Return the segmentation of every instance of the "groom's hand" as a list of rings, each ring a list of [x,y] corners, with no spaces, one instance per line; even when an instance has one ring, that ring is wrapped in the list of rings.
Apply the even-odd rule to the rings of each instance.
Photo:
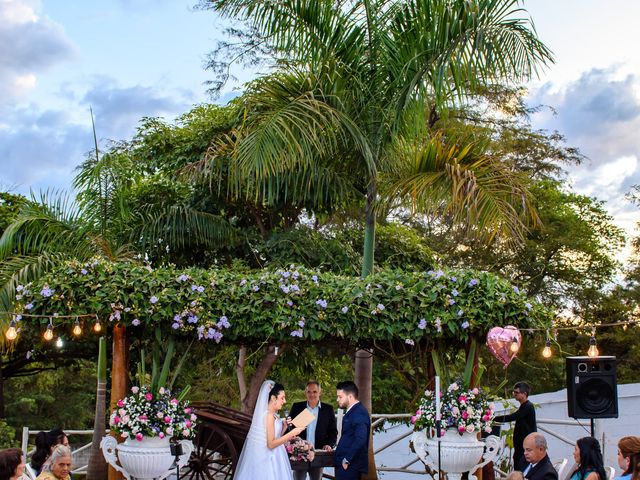
[[[332,451],[333,449],[330,445],[326,445],[321,448],[325,451]]]
[[[343,459],[342,464],[342,468],[345,470],[347,470],[349,466],[349,462],[345,459]]]

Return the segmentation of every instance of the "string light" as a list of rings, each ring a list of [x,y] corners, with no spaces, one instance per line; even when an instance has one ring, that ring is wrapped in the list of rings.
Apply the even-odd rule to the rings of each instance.
[[[595,330],[589,340],[589,348],[587,353],[589,357],[595,357],[599,356],[599,351],[597,347],[597,342],[595,336]]]
[[[11,341],[16,339],[17,335],[17,323],[14,316],[14,318],[10,321],[9,327],[6,332],[5,335],[7,339],[7,340]]]
[[[98,317],[96,315],[95,325],[94,323],[93,330],[94,332],[98,333],[102,330],[102,326]]]
[[[55,344],[57,348],[62,348],[64,345],[64,343],[61,337],[58,337],[58,338]]]
[[[542,356],[547,359],[551,357],[552,356],[551,341],[549,335],[549,330],[546,330],[546,336],[545,347],[544,347],[542,352]]]
[[[52,320],[50,317],[49,322],[49,323],[43,336],[43,338],[47,341],[49,341],[53,339],[53,334],[54,336],[53,329]]]
[[[74,323],[74,326],[72,331],[75,336],[80,336],[82,333],[82,329],[78,318],[77,317]]]
[[[513,337],[512,341],[510,345],[510,351],[514,353],[517,353],[520,347],[519,346],[518,341],[516,337]]]

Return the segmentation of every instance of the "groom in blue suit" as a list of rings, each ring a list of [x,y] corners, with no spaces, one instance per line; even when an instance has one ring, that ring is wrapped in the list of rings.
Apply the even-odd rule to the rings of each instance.
[[[358,400],[358,389],[353,381],[344,381],[337,384],[337,402],[340,408],[347,409],[342,421],[341,436],[334,453],[335,480],[360,480],[362,474],[368,474],[368,450],[371,426],[369,413],[366,409]]]

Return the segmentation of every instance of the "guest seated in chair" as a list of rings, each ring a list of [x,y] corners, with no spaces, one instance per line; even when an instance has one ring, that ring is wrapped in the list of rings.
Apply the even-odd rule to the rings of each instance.
[[[25,468],[25,464],[22,450],[15,448],[12,448],[0,451],[0,480],[18,480],[22,478],[22,475]]]
[[[631,480],[635,465],[636,470],[640,470],[640,437],[636,436],[627,436],[620,439],[618,443],[618,464],[622,472],[623,473],[614,480]]]
[[[558,480],[558,474],[549,458],[547,454],[547,445],[546,438],[537,431],[526,436],[523,443],[524,457],[526,461],[523,473],[525,478],[529,480]]]
[[[584,437],[576,441],[573,457],[577,465],[569,480],[607,480],[607,475],[604,468],[603,459],[600,446],[598,440],[592,437]]]
[[[47,461],[45,463],[41,474],[37,478],[37,480],[70,480],[70,474],[72,467],[71,449],[67,446],[63,445],[56,445],[53,450]]]

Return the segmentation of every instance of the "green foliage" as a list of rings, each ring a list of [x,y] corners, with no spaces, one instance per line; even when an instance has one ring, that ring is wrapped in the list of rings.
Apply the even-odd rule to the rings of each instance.
[[[375,340],[416,341],[424,339],[458,343],[472,336],[482,336],[493,326],[507,323],[522,327],[548,325],[550,314],[543,306],[528,299],[508,283],[489,273],[469,270],[410,273],[397,270],[384,270],[364,279],[293,267],[287,270],[261,271],[246,274],[223,270],[156,268],[128,263],[113,263],[97,260],[91,263],[70,262],[26,288],[15,308],[42,314],[96,313],[102,318],[117,319],[142,330],[158,327],[181,334],[220,341],[222,337],[235,342],[296,341],[297,336],[314,342],[333,337],[352,344],[369,344]]]
[[[15,429],[6,423],[5,419],[0,419],[0,449],[4,449],[9,448],[18,447],[19,445],[15,438]]]
[[[27,199],[21,195],[12,194],[8,192],[0,192],[0,237],[4,231],[13,221],[17,216],[21,208],[27,203]]]

